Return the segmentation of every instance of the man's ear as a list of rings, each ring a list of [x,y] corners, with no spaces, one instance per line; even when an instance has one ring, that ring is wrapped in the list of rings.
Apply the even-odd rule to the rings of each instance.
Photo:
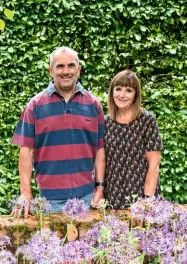
[[[53,70],[51,66],[49,66],[48,69],[49,72],[51,77],[53,77]]]
[[[80,64],[78,68],[79,73],[79,77],[80,76],[82,68],[82,66]]]

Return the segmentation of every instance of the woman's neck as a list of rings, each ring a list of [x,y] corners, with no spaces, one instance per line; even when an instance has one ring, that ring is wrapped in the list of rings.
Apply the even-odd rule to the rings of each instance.
[[[123,124],[127,124],[130,123],[131,120],[133,115],[133,107],[129,108],[128,110],[124,109],[118,109],[116,116],[116,121]]]

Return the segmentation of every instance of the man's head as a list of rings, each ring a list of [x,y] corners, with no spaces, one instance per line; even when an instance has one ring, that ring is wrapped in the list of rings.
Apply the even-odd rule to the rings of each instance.
[[[79,64],[79,59],[77,53],[77,52],[70,48],[66,47],[61,47],[56,49],[51,53],[50,58],[50,63],[49,70],[50,74],[53,79],[55,87],[59,92],[68,92],[74,90],[76,85],[77,80],[80,74],[81,67]]]

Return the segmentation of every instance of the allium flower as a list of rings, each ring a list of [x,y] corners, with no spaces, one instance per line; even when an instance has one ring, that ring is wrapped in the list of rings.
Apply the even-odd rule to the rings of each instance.
[[[16,264],[16,259],[10,252],[5,250],[1,250],[0,253],[0,264]]]
[[[172,230],[176,235],[180,235],[187,234],[187,210],[186,208],[176,207],[175,206],[174,215],[172,219],[171,219],[170,223]]]
[[[130,243],[129,242],[129,241],[123,238],[119,240],[119,242],[112,243],[109,248],[109,253],[108,258],[110,261],[110,263],[121,264],[139,264],[141,263],[140,258],[141,255],[136,246]]]
[[[50,202],[46,200],[46,198],[37,197],[35,198],[31,201],[31,207],[33,211],[33,212],[38,213],[39,211],[44,212],[46,213],[50,211],[51,207],[50,203],[48,203]]]
[[[131,210],[132,216],[133,217],[141,221],[146,221],[146,222],[154,224],[155,223],[161,225],[159,224],[163,224],[168,223],[173,214],[173,205],[171,202],[157,198],[153,197],[149,197],[151,198],[141,199],[140,199],[135,203],[131,206]]]
[[[12,199],[9,203],[9,208],[16,209],[21,209],[23,208],[30,203],[30,201],[23,197],[17,197],[19,198]]]
[[[6,236],[0,235],[0,250],[7,248],[5,247],[12,244],[11,243],[10,237]]]
[[[101,210],[105,210],[108,206],[110,206],[109,202],[107,200],[103,199],[102,199],[98,202],[97,207],[97,208]]]
[[[69,199],[65,204],[63,208],[63,213],[69,217],[70,217],[77,220],[80,218],[86,217],[88,215],[89,209],[88,205],[85,204],[83,200],[75,198],[71,199]]]
[[[161,259],[162,259],[162,262],[160,263],[165,264],[177,264],[177,262],[175,262],[175,260],[174,256],[173,256],[169,253],[164,255],[163,255]]]
[[[92,259],[93,257],[93,253],[90,248],[90,246],[83,241],[80,241],[76,240],[78,241],[67,242],[69,243],[65,244],[61,251],[61,256],[65,263],[68,262],[79,263],[82,261],[88,261]]]
[[[27,244],[22,246],[18,249],[16,253],[17,255],[21,254],[25,259],[30,261],[31,260],[36,264],[46,263],[51,264],[55,264],[61,261],[62,261],[60,253],[61,247],[60,245],[61,241],[57,236],[56,233],[49,230],[43,230],[41,231],[37,231],[31,239],[32,240],[29,240]]]
[[[80,240],[85,242],[86,243],[91,246],[96,247],[98,243],[98,239],[100,235],[100,231],[99,231],[98,227],[93,227],[89,229],[80,239]]]
[[[174,249],[174,238],[175,238],[174,234],[168,231],[167,228],[159,228],[153,227],[146,231],[140,233],[141,235],[140,246],[143,251],[149,256],[154,256],[158,255],[165,254],[170,251],[173,251]]]
[[[96,247],[101,241],[99,241],[99,239],[101,236],[101,230],[103,230],[103,226],[107,228],[110,232],[109,231],[110,235],[109,241],[110,240],[114,242],[119,240],[120,236],[128,236],[128,224],[119,220],[116,216],[108,216],[104,218],[103,221],[99,221],[99,222],[94,224],[88,231],[87,233],[82,236],[81,240],[82,240],[88,243],[88,244]],[[103,244],[106,244],[107,241],[103,241]]]

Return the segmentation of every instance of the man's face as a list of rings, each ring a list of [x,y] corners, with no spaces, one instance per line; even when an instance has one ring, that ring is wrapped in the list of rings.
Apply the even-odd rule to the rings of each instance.
[[[76,85],[77,80],[80,74],[81,67],[76,60],[75,56],[70,52],[58,52],[54,57],[53,66],[49,67],[49,71],[51,76],[53,79],[55,88],[60,91],[64,91],[66,92],[74,90]]]

